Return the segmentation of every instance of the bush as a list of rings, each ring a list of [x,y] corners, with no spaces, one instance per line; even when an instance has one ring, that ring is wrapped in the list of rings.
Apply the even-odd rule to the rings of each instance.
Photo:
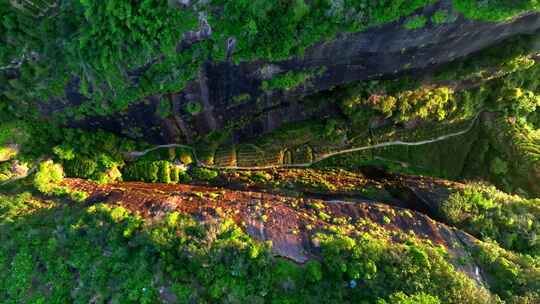
[[[97,164],[94,160],[83,158],[75,158],[64,162],[64,167],[66,175],[69,177],[86,178],[86,179],[91,178],[96,171]]]
[[[126,180],[141,181],[152,183],[160,182],[163,183],[179,182],[182,178],[183,174],[182,167],[175,165],[168,161],[163,160],[161,161],[140,160],[129,164],[123,168],[123,175]]]
[[[199,114],[202,111],[203,107],[199,102],[190,101],[186,106],[185,109],[188,113],[194,116]]]
[[[283,90],[287,91],[295,88],[305,83],[309,79],[313,77],[312,73],[306,72],[298,72],[290,71],[282,75],[278,75],[270,80],[265,80],[262,84],[262,88],[264,91]]]
[[[307,280],[314,283],[321,281],[323,279],[323,275],[322,268],[320,263],[316,261],[310,261],[306,264]]]
[[[199,167],[196,167],[191,170],[191,175],[196,179],[203,181],[209,181],[214,179],[218,176],[218,172],[213,170]]]
[[[492,161],[490,167],[491,174],[492,173],[496,175],[505,175],[508,171],[508,163],[497,157],[495,157]]]
[[[12,164],[9,162],[1,162],[0,165],[0,182],[6,181],[7,180],[11,178],[12,174],[13,174],[11,170]]]
[[[439,11],[435,12],[431,18],[431,21],[435,24],[441,24],[449,22],[450,17],[447,10],[437,10]]]
[[[75,154],[74,149],[68,146],[61,145],[53,148],[53,152],[57,155],[59,159],[64,160],[72,160],[75,158]]]
[[[159,161],[159,170],[160,182],[166,183],[170,183],[171,181],[171,174],[170,163],[167,161]]]
[[[70,197],[73,201],[78,202],[84,202],[89,196],[89,194],[83,191],[71,191],[69,194]]]
[[[34,178],[34,185],[37,190],[45,194],[52,194],[56,188],[58,188],[64,177],[64,173],[61,165],[55,163],[51,160],[50,160],[39,163],[39,169]]]
[[[160,169],[160,161],[155,161],[141,160],[134,163],[128,164],[123,170],[123,175],[126,180],[141,181],[153,183],[157,182],[161,180],[159,175]]]
[[[501,248],[497,245],[493,243],[477,241],[472,253],[476,263],[489,275],[490,281],[490,289],[494,292],[502,297],[507,303],[518,304],[528,304],[539,303],[540,297],[539,290],[540,292],[540,258],[516,253]]]
[[[160,117],[164,119],[168,117],[172,114],[172,107],[170,101],[165,98],[162,98],[159,103],[157,109],[157,113]]]
[[[427,19],[426,17],[422,16],[415,16],[407,19],[404,25],[405,28],[409,30],[413,30],[422,28],[426,25]]]
[[[540,4],[535,0],[524,0],[504,1],[500,0],[484,1],[456,0],[452,0],[454,7],[467,18],[489,21],[503,21],[528,11],[536,11],[540,9]]]
[[[174,183],[178,183],[180,180],[181,167],[176,165],[172,165],[171,170],[171,182]]]
[[[178,158],[182,164],[187,165],[192,164],[193,162],[193,156],[192,151],[182,148],[180,148],[176,150],[178,157]]]
[[[353,291],[356,299],[372,303],[428,303],[463,303],[464,298],[469,303],[491,303],[489,293],[478,287],[474,281],[452,267],[446,260],[446,253],[434,247],[409,238],[404,244],[397,244],[385,239],[379,239],[365,233],[356,238],[340,234],[334,235],[317,234],[315,238],[319,241],[322,253],[325,278],[339,282],[346,282]],[[440,285],[434,282],[445,282]],[[390,299],[388,302],[382,299]]]
[[[442,304],[438,298],[425,293],[417,293],[409,296],[402,292],[398,292],[390,296],[388,301],[381,300],[376,303],[379,304]]]
[[[413,90],[400,90],[394,93],[386,92],[391,90],[391,83],[363,83],[356,87],[350,89],[349,96],[343,100],[342,106],[347,115],[354,117],[359,113],[363,117],[362,113],[366,112],[365,105],[382,113],[387,117],[392,117],[397,120],[407,121],[415,119],[435,119],[440,121],[446,118],[448,114],[456,110],[454,92],[452,88],[448,87],[438,87],[434,88],[426,87],[420,87]]]
[[[519,197],[506,194],[493,187],[480,184],[472,184],[467,186],[462,190],[454,193],[440,206],[441,216],[448,222],[472,234],[481,239],[487,240],[489,239],[497,241],[502,247],[523,253],[536,255],[540,254],[540,244],[536,241],[540,236],[540,200],[527,200]]]

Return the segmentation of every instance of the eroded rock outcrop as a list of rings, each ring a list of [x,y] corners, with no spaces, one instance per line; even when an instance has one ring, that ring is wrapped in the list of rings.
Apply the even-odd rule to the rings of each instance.
[[[156,143],[173,142],[185,142],[196,136],[215,130],[221,130],[235,123],[244,122],[235,128],[233,139],[237,141],[271,131],[287,122],[303,120],[312,117],[323,117],[337,111],[331,107],[317,108],[307,107],[301,102],[302,97],[354,81],[381,78],[391,78],[404,73],[418,75],[429,73],[430,69],[474,53],[512,36],[536,32],[540,27],[540,14],[530,13],[506,22],[496,23],[473,21],[459,16],[454,22],[436,25],[429,23],[423,28],[409,31],[403,27],[403,21],[394,22],[358,33],[340,35],[331,41],[324,42],[307,49],[303,57],[279,62],[243,62],[238,65],[228,62],[208,62],[202,67],[198,78],[186,86],[184,90],[167,97],[174,106],[172,115],[174,119],[170,121],[156,114],[160,99],[154,98],[131,106],[126,113],[105,117],[93,117],[72,125],[92,128],[100,127],[115,132],[119,130],[133,137],[141,137]],[[290,90],[265,92],[261,87],[262,82],[278,73],[283,74],[289,71],[301,72],[320,69],[322,71],[302,85]],[[199,102],[205,107],[200,114],[194,116],[184,110],[188,102]],[[423,9],[422,14],[428,16],[440,9],[451,9],[446,1],[441,2]]]
[[[132,183],[122,183],[111,185],[100,185],[89,181],[70,179],[65,182],[71,187],[91,193],[87,203],[102,202],[113,204],[121,204],[132,211],[136,211],[148,217],[162,217],[167,213],[175,211],[193,215],[201,221],[211,221],[221,218],[233,218],[251,236],[262,241],[271,241],[274,254],[301,263],[318,258],[320,249],[315,236],[318,231],[324,231],[334,226],[343,228],[349,226],[375,233],[386,234],[398,243],[405,234],[412,233],[418,237],[444,247],[455,261],[470,261],[466,263],[455,263],[455,267],[468,275],[481,285],[486,284],[477,265],[473,263],[467,248],[460,239],[473,237],[442,224],[419,212],[366,200],[352,202],[332,200],[328,201],[285,196],[252,191],[242,191],[203,186]]]

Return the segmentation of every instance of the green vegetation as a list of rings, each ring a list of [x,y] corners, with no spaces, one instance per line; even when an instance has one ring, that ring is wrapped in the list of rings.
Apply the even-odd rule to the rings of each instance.
[[[256,59],[274,61],[302,54],[306,48],[318,42],[332,38],[339,32],[348,31],[353,32],[397,20],[434,1],[430,0],[373,2],[368,1],[336,3],[329,1],[317,1],[309,4],[302,0],[286,2],[248,1],[231,1],[215,0],[186,7],[170,6],[167,1],[150,0],[138,2],[120,0],[108,3],[81,1],[63,3],[53,10],[54,0],[37,1],[28,7],[17,7],[7,2],[0,4],[0,12],[4,18],[0,30],[0,66],[11,66],[13,62],[20,62],[20,75],[16,77],[0,72],[1,103],[0,108],[9,108],[10,114],[34,112],[37,104],[56,98],[65,97],[65,88],[72,85],[72,75],[78,76],[74,87],[89,100],[55,114],[58,119],[83,117],[89,115],[107,115],[125,110],[131,104],[147,97],[181,90],[187,82],[195,78],[202,63],[209,58],[218,61],[225,59],[227,38],[234,37],[238,39],[233,55],[235,61]],[[210,37],[181,50],[177,49],[184,34],[197,29],[198,10],[208,12],[207,21],[213,32]],[[44,18],[34,18],[37,14]],[[5,107],[8,102],[13,106]]]
[[[162,98],[159,103],[157,109],[157,113],[161,118],[165,118],[169,117],[172,113],[172,108],[171,104],[167,99],[163,98]]]
[[[404,90],[394,94],[386,94],[385,89],[385,83],[381,83],[374,81],[352,89],[350,93],[352,97],[344,100],[342,106],[345,113],[354,119],[358,116],[357,111],[364,111],[366,105],[376,110],[388,117],[394,116],[397,120],[406,120],[434,118],[440,121],[447,117],[447,112],[452,112],[456,110],[453,90],[447,87],[429,88],[419,88],[415,90]]]
[[[536,11],[540,10],[540,4],[535,0],[524,0],[506,1],[502,0],[480,1],[456,0],[452,0],[453,4],[456,9],[466,17],[472,19],[476,19],[490,21],[503,21],[529,11]]]
[[[250,100],[251,99],[251,95],[247,93],[242,93],[244,94],[240,94],[233,97],[231,104],[231,106],[236,106],[244,103]]]
[[[447,10],[438,10],[432,15],[431,20],[433,24],[438,25],[452,22],[453,15],[452,17]]]
[[[247,1],[231,2],[216,0],[187,7],[170,6],[167,2],[150,0],[136,3],[120,0],[108,4],[83,2],[63,3],[53,10],[54,0],[32,1],[33,6],[16,7],[7,2],[0,4],[0,11],[4,17],[1,29],[0,67],[16,66],[21,71],[17,77],[6,74],[7,69],[2,69],[0,85],[2,90],[1,108],[17,115],[35,113],[37,103],[43,103],[53,97],[63,98],[66,86],[74,86],[89,100],[55,114],[57,118],[81,118],[88,115],[106,115],[124,110],[131,104],[148,97],[181,90],[188,81],[195,78],[202,63],[209,58],[219,61],[224,59],[226,51],[224,47],[227,38],[234,37],[238,40],[233,55],[234,61],[259,60],[275,61],[301,55],[308,46],[332,38],[339,32],[356,32],[374,26],[398,20],[435,1],[425,0],[406,1],[397,0],[374,3],[369,1],[345,2],[318,1],[307,3],[303,0],[280,3],[260,1],[253,4]],[[454,6],[467,17],[476,19],[499,20],[524,12],[539,9],[535,1],[525,0],[512,2],[492,1],[484,5],[475,2],[455,0]],[[179,52],[177,48],[184,33],[197,30],[197,10],[209,12],[207,20],[213,32],[209,39],[193,44]],[[407,18],[405,27],[412,29],[423,27],[428,19],[420,14]],[[443,22],[448,11],[437,11],[432,18],[434,23]],[[71,81],[72,74],[77,76],[76,82]]]
[[[473,256],[475,260],[486,272],[490,277],[490,282],[491,289],[498,294],[509,303],[521,303],[530,304],[540,302],[540,282],[538,279],[540,276],[540,259],[537,257],[532,257],[528,255],[519,254],[503,249],[492,243],[478,243],[473,251]]]
[[[123,175],[125,180],[132,180],[148,182],[152,183],[159,182],[164,182],[168,179],[164,177],[165,170],[162,170],[161,175],[159,170],[165,167],[161,165],[161,161],[150,161],[142,160],[129,165],[124,168],[124,173]]]
[[[455,192],[441,206],[441,216],[450,223],[482,239],[496,241],[504,248],[521,253],[540,256],[540,245],[537,241],[540,236],[540,203],[539,199],[528,200],[515,196],[508,195],[499,191],[495,188],[477,184],[471,184],[461,191]]]
[[[63,180],[64,175],[63,170],[61,165],[54,163],[51,160],[40,163],[38,172],[36,174],[34,180],[34,185],[36,189],[43,193],[47,194],[51,194],[59,187],[59,183]]]
[[[470,303],[533,304],[540,302],[540,190],[540,66],[538,62],[538,35],[518,36],[446,66],[416,72],[414,58],[402,65],[411,74],[392,77],[388,73],[296,100],[303,109],[300,117],[317,118],[287,124],[256,138],[251,135],[281,122],[259,122],[265,117],[251,112],[230,119],[214,108],[224,128],[207,132],[182,123],[204,124],[202,101],[192,101],[178,106],[171,97],[200,75],[198,70],[230,59],[242,71],[250,61],[279,67],[274,76],[257,80],[262,91],[292,91],[321,79],[326,69],[294,65],[308,47],[334,38],[343,33],[353,33],[390,22],[411,30],[453,22],[459,17],[489,21],[503,21],[540,8],[536,0],[452,1],[452,10],[434,0],[344,1],[316,0],[310,1],[226,0],[192,1],[186,6],[174,1],[141,0],[81,1],[28,0],[0,2],[0,184],[0,209],[0,303],[353,303],[400,304]],[[425,223],[436,232],[440,225],[411,211],[388,206],[333,203],[344,200],[410,205],[399,176],[390,172],[430,175],[458,180],[484,180],[494,184],[441,185],[441,191],[422,187],[431,200],[448,197],[440,202],[437,218],[456,228],[436,237],[416,229]],[[117,133],[139,138],[147,132],[132,126],[127,108],[140,101],[151,108],[148,119],[171,123],[149,131],[180,140],[185,137],[193,147],[150,149],[151,145],[92,128],[94,121]],[[293,214],[300,226],[281,230],[285,238],[297,236],[309,261],[302,265],[272,255],[272,244],[256,241],[271,231]],[[333,152],[390,142],[423,143],[458,131],[462,134],[429,144],[387,147],[344,154],[316,164],[313,168],[248,171],[212,169],[212,165],[241,167],[311,163]],[[121,181],[171,184],[192,182],[193,186],[145,185],[145,202],[115,201],[114,195],[107,195],[107,204],[96,203],[110,190],[123,189]],[[252,96],[244,89],[221,88],[227,110],[250,101],[263,113],[273,110],[275,103]],[[152,194],[168,195],[165,189],[178,189],[168,207],[188,210],[196,202],[196,215],[160,210],[147,218],[126,208],[148,211]],[[389,173],[369,179],[356,170],[365,165],[385,168]],[[224,210],[235,204],[220,205],[228,196],[249,201],[245,209]],[[479,266],[487,286],[478,285],[471,277]],[[237,190],[204,191],[225,185]],[[272,204],[257,202],[268,194]],[[234,48],[226,49],[227,42],[234,38]],[[184,113],[172,119],[172,110]],[[105,189],[96,196],[91,188]]]
[[[426,25],[427,21],[427,18],[424,16],[414,16],[409,18],[408,18],[404,24],[404,27],[409,30],[413,30],[422,28]]]
[[[186,31],[195,28],[197,21],[196,14],[189,10],[171,9],[166,2],[148,1],[141,3],[130,3],[126,1],[117,1],[109,3],[78,1],[69,3],[64,3],[54,10],[44,7],[42,14],[47,18],[35,18],[33,13],[25,9],[18,9],[7,2],[2,4],[2,8],[6,13],[1,39],[7,47],[21,50],[19,54],[7,54],[2,61],[2,66],[13,60],[28,57],[34,52],[37,56],[37,60],[22,60],[20,77],[9,80],[4,88],[4,96],[18,104],[28,102],[46,101],[55,96],[62,97],[72,75],[77,75],[80,80],[79,92],[91,99],[87,102],[63,115],[103,115],[124,109],[129,104],[146,96],[181,88],[185,82],[191,78],[195,68],[190,66],[191,59],[182,54],[176,54],[177,39]],[[128,74],[152,61],[159,57],[160,61],[142,73],[139,86],[133,84]],[[40,5],[47,3],[52,1],[39,1]]]
[[[423,293],[419,293],[409,296],[402,292],[397,293],[392,295],[388,301],[382,300],[378,301],[377,304],[437,304],[441,303],[437,297],[434,297],[428,294]]]
[[[325,69],[314,69],[307,71],[302,71],[298,72],[290,71],[284,74],[279,75],[269,80],[262,81],[262,86],[261,88],[265,91],[282,90],[286,90],[286,91],[294,89],[302,85],[305,85],[307,81],[311,79],[324,73]]]
[[[203,109],[203,107],[201,103],[192,101],[187,104],[186,105],[185,110],[190,114],[194,116],[200,114],[200,113]]]
[[[124,166],[124,157],[122,153],[133,149],[138,146],[133,141],[118,137],[110,133],[100,131],[91,133],[73,129],[67,129],[63,131],[63,142],[52,149],[57,158],[62,161],[66,173],[68,177],[75,177],[91,179],[105,183],[112,182],[121,178],[119,169]]]
[[[238,41],[235,51],[235,58],[246,60],[265,59],[271,61],[287,59],[294,55],[301,55],[306,47],[323,40],[330,39],[340,31],[360,31],[370,27],[397,20],[434,1],[424,0],[407,1],[397,0],[383,2],[363,1],[340,2],[322,1],[309,2],[302,0],[283,2],[271,2],[260,0],[254,1],[234,1],[214,0],[211,4],[223,6],[222,15],[215,16],[209,21],[219,32],[214,36],[221,42],[217,45],[225,45],[225,41],[230,37],[243,37]],[[224,49],[221,54],[221,59],[224,55]]]
[[[270,244],[256,242],[244,233],[234,222],[227,220],[210,223],[198,223],[193,218],[172,212],[159,222],[149,222],[123,208],[100,204],[89,207],[66,205],[60,201],[41,201],[26,193],[10,196],[0,195],[0,298],[4,302],[51,302],[122,301],[128,303],[156,303],[165,292],[182,303],[206,301],[219,302],[292,302],[297,303],[362,301],[384,303],[409,303],[400,301],[421,299],[427,303],[464,303],[490,303],[490,296],[447,262],[445,251],[426,242],[411,241],[401,244],[363,233],[358,236],[350,237],[339,233],[317,235],[324,258],[319,262],[314,261],[303,267],[270,255]]]
[[[210,169],[196,167],[191,170],[191,172],[192,176],[196,179],[203,181],[209,181],[217,177],[219,173],[215,171]]]

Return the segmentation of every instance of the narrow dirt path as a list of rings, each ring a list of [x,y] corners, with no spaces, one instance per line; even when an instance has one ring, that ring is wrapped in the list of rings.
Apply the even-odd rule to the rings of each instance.
[[[386,142],[373,145],[369,145],[341,150],[322,155],[315,160],[307,163],[289,164],[258,166],[245,167],[241,166],[222,166],[208,165],[203,163],[199,160],[193,147],[187,145],[177,144],[173,144],[159,145],[143,151],[135,151],[126,153],[129,157],[136,158],[141,157],[152,151],[163,148],[168,148],[177,147],[186,148],[192,151],[197,166],[212,169],[224,170],[228,169],[235,170],[262,170],[282,168],[307,168],[324,160],[336,156],[356,152],[392,146],[417,146],[429,144],[441,141],[466,134],[472,129],[483,111],[479,111],[466,129],[440,136],[431,139],[413,142],[406,142],[399,140]]]

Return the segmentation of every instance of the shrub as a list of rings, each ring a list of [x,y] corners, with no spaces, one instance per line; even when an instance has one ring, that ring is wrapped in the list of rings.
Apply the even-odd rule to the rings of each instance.
[[[199,114],[203,109],[203,107],[200,102],[191,101],[187,103],[185,107],[186,112],[194,116]]]
[[[193,156],[192,151],[190,151],[186,149],[179,149],[181,150],[177,150],[178,154],[178,158],[184,165],[188,165],[193,163]]]
[[[511,18],[528,11],[536,11],[540,9],[540,4],[535,0],[496,1],[481,1],[459,0],[453,0],[453,6],[467,18],[489,21],[502,21]]]
[[[414,16],[407,19],[404,25],[405,28],[409,30],[413,30],[422,28],[426,25],[427,19],[426,17],[422,16]]]
[[[172,165],[171,168],[171,182],[176,183],[180,182],[180,173],[183,171],[181,166],[176,165]]]
[[[527,254],[540,254],[540,244],[536,241],[540,236],[540,205],[538,200],[527,200],[519,197],[506,194],[493,187],[480,184],[472,184],[452,194],[440,207],[441,216],[448,222],[484,240],[490,239],[498,242],[504,248]]]
[[[154,183],[160,181],[159,173],[160,169],[159,161],[140,160],[134,163],[128,164],[123,170],[123,176],[125,176],[126,180],[141,181]]]
[[[262,84],[262,88],[264,91],[283,90],[287,91],[295,88],[305,83],[309,79],[313,77],[312,73],[306,72],[298,72],[290,71],[282,75],[278,75],[270,80],[265,80]]]
[[[101,178],[98,177],[98,182],[104,183],[108,183],[117,181],[122,180],[122,174],[120,170],[116,166],[112,168],[111,168],[104,173],[103,172],[103,177]]]
[[[74,149],[68,146],[61,145],[53,148],[53,152],[62,160],[72,160],[75,158],[75,154]]]
[[[338,282],[346,282],[352,288],[356,299],[361,299],[369,303],[424,303],[414,301],[425,301],[425,303],[463,303],[464,298],[469,303],[490,303],[490,295],[484,290],[478,287],[474,281],[452,267],[446,260],[445,253],[429,245],[410,239],[404,244],[398,244],[366,234],[353,238],[341,234],[333,235],[325,235],[316,235],[321,247],[325,277]],[[434,282],[445,282],[441,286]],[[395,292],[403,292],[405,295],[397,294]],[[389,302],[382,300],[390,298]],[[410,297],[404,296],[412,293]]]
[[[476,263],[489,275],[490,281],[490,289],[497,294],[501,296],[505,303],[518,304],[528,304],[539,303],[540,297],[539,291],[540,287],[540,258],[516,253],[500,248],[497,244],[477,241],[472,253]]]
[[[196,179],[204,181],[208,181],[212,180],[218,176],[218,172],[210,169],[198,167],[196,167],[191,170],[191,175]]]
[[[435,12],[431,18],[431,21],[435,24],[440,24],[447,23],[450,21],[450,17],[448,11],[446,10],[439,10]]]
[[[39,163],[39,169],[34,178],[34,185],[37,190],[45,194],[52,194],[62,181],[64,176],[64,173],[61,165],[55,163],[51,160],[50,160]]]
[[[497,157],[493,159],[491,163],[490,168],[491,173],[495,174],[496,175],[505,175],[508,171],[508,166],[507,162],[506,162],[501,159]]]
[[[64,166],[65,172],[68,177],[87,178],[91,178],[96,171],[97,164],[94,160],[83,158],[75,158],[64,162]]]
[[[371,113],[361,106],[367,106],[382,113],[387,117],[392,117],[404,121],[416,119],[427,119],[432,118],[440,121],[446,118],[448,114],[456,110],[454,92],[452,88],[448,87],[438,87],[434,88],[426,87],[420,87],[413,90],[401,90],[395,93],[386,93],[385,91],[390,89],[388,84],[376,84],[373,89],[369,83],[364,84],[352,89],[349,97],[345,98],[342,105],[346,114],[354,118],[357,114],[361,117]]]
[[[16,157],[19,152],[19,147],[15,145],[11,145],[1,146],[0,144],[0,162],[3,162],[11,159],[15,157]]]
[[[159,170],[160,182],[166,183],[170,183],[171,181],[171,174],[170,163],[167,161],[159,161]]]
[[[71,191],[69,194],[70,197],[73,201],[78,202],[84,202],[89,196],[89,194],[83,191]]]
[[[169,117],[172,113],[172,107],[170,101],[165,98],[162,98],[159,102],[157,109],[157,113],[160,117],[165,119],[165,118]]]
[[[322,280],[323,276],[321,265],[319,262],[315,261],[309,261],[306,265],[307,276],[307,280],[313,283],[314,283],[318,282]]]
[[[10,179],[12,175],[12,171],[11,170],[12,164],[9,162],[1,162],[0,165],[0,182],[6,181],[6,180]]]
[[[388,301],[383,300],[379,300],[376,304],[441,304],[440,300],[436,297],[425,293],[417,293],[409,296],[402,292],[398,292],[391,295]]]

